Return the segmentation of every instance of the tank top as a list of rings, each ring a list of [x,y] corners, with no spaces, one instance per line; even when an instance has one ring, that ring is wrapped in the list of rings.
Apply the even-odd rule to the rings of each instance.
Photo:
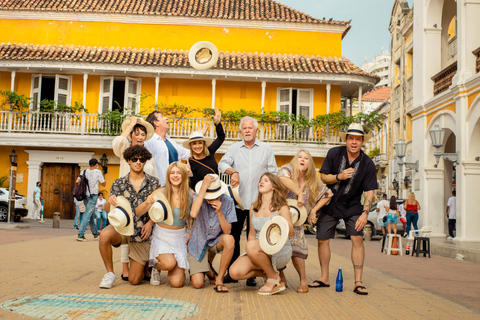
[[[180,219],[180,216],[182,212],[181,208],[172,208],[173,212],[174,220],[172,226],[185,226],[186,222],[186,219]],[[190,190],[188,193],[188,208],[190,208],[191,199],[190,194]],[[190,211],[191,210],[187,210],[187,218],[188,218]],[[159,224],[163,224],[167,225],[165,223],[160,221]],[[165,192],[165,188],[162,188],[164,192]]]
[[[415,204],[411,204],[407,203],[405,210],[408,212],[418,213],[417,205]]]

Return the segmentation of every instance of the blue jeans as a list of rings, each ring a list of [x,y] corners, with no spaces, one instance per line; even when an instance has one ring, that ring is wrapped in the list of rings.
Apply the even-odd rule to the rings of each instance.
[[[98,234],[98,230],[96,227],[94,219],[94,215],[93,215],[98,195],[94,195],[92,196],[87,196],[87,204],[85,212],[81,220],[80,227],[78,235],[80,237],[84,236],[87,225],[88,224],[90,224],[90,228],[92,232],[93,236],[94,235]]]
[[[79,221],[80,222],[83,215],[83,212],[80,212],[80,210],[77,204],[76,206],[76,210],[74,224],[74,228],[77,229],[78,229],[79,225]]]
[[[418,213],[411,212],[407,212],[406,217],[407,220],[406,225],[407,223],[406,229],[407,235],[409,235],[410,229],[411,224],[413,224],[414,230],[418,230],[417,221],[418,223],[418,217],[419,219]]]
[[[97,222],[96,226],[98,231],[99,229],[100,231],[100,221],[103,217],[103,222],[101,230],[102,228],[103,230],[106,226],[107,222],[107,213],[104,209],[104,211],[99,211],[95,210],[95,214]]]

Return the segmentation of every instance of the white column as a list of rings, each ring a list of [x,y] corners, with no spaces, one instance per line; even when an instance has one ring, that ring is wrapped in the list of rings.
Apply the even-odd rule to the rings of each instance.
[[[427,168],[424,170],[425,176],[424,180],[425,186],[423,192],[426,195],[431,195],[424,197],[424,203],[420,203],[421,209],[419,212],[419,229],[423,226],[432,226],[433,230],[431,236],[434,237],[446,237],[444,225],[445,217],[445,209],[443,201],[437,201],[440,199],[444,199],[444,168]]]
[[[358,97],[359,108],[359,112],[360,112],[364,111],[362,109],[362,100],[363,92],[362,94],[363,89],[362,86],[359,86]]]
[[[261,113],[263,114],[264,112],[265,98],[266,82],[267,81],[262,81],[261,86],[262,86],[262,90],[261,105]]]
[[[480,184],[480,162],[477,161],[473,162],[465,162],[461,164],[464,168],[463,175],[461,176],[457,173],[457,202],[456,236],[453,240],[464,241],[480,242],[480,234],[478,231],[478,226],[480,226],[480,216],[478,210],[478,187]],[[459,181],[461,185],[459,187]]]
[[[212,79],[212,108],[213,110],[215,106],[215,102],[216,88],[216,79]]]
[[[330,96],[331,88],[331,84],[326,84],[326,113],[329,114],[330,114]]]
[[[15,79],[16,75],[16,71],[11,71],[11,86],[10,91],[14,92],[12,91],[14,91]]]
[[[159,87],[160,77],[158,76],[156,77],[155,78],[155,109],[157,109],[158,105],[158,95]]]
[[[33,204],[34,199],[33,196],[34,190],[36,186],[36,182],[40,181],[41,175],[41,167],[43,163],[44,162],[36,161],[27,161],[28,169],[28,185],[27,191],[28,189],[26,196],[28,200],[27,204],[28,214],[27,218],[31,218],[34,210],[34,202]]]
[[[82,103],[83,103],[84,110],[82,110],[82,116],[81,129],[81,133],[83,134],[85,133],[86,125],[86,118],[85,113],[86,103],[87,91],[87,87],[88,73],[84,73],[83,78],[83,99]]]

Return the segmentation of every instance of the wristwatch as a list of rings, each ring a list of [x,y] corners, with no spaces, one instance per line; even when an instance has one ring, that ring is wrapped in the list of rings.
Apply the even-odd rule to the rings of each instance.
[[[365,209],[365,210],[362,211],[362,213],[366,212],[368,216],[369,211]]]

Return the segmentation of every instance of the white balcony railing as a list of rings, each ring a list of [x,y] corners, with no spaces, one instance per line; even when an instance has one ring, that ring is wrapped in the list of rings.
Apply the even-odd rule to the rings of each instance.
[[[100,118],[97,114],[65,113],[36,112],[0,111],[0,132],[17,133],[42,133],[84,135],[108,135],[115,136],[121,134],[121,123],[108,121]],[[291,125],[274,122],[260,122],[258,136],[263,141],[325,144],[342,144],[337,130],[328,129],[328,125],[317,125],[304,129],[296,129]],[[172,137],[181,138],[188,138],[191,132],[203,126],[204,122],[214,120],[199,118],[169,118],[170,128],[169,133]],[[223,125],[227,140],[240,140],[239,123],[235,121],[222,120]],[[212,137],[216,134],[212,124],[208,136]]]

